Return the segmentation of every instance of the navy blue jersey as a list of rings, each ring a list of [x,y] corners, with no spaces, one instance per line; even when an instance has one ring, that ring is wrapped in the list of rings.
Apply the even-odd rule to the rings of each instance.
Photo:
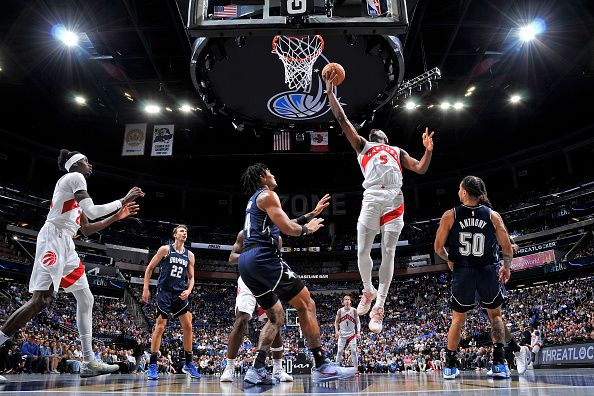
[[[174,244],[169,245],[169,246],[169,254],[162,259],[158,282],[158,288],[169,291],[180,292],[180,293],[187,289],[188,283],[188,266],[190,262],[188,249],[184,247],[183,253],[178,253],[175,249]]]
[[[273,223],[267,215],[267,213],[258,208],[256,202],[257,198],[264,188],[259,188],[252,196],[248,202],[246,210],[246,215],[243,232],[244,232],[244,238],[243,247],[254,244],[269,244],[278,247],[280,232],[279,228]]]
[[[499,260],[498,255],[498,244],[494,227],[491,218],[491,210],[489,207],[482,205],[475,207],[460,205],[454,209],[454,223],[450,231],[447,242],[447,249],[449,258],[458,266],[465,267],[481,267],[492,264],[496,264]]]

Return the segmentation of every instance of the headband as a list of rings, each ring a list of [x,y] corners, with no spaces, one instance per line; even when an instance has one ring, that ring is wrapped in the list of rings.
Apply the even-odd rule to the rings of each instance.
[[[72,165],[77,162],[85,158],[87,158],[86,156],[80,153],[76,153],[78,154],[75,154],[70,158],[66,161],[65,166],[66,171],[68,171],[69,172]]]

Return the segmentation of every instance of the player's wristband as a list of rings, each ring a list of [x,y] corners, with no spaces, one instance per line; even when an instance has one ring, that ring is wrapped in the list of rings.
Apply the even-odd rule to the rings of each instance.
[[[297,224],[302,225],[303,225],[307,224],[308,220],[306,216],[304,215],[303,215],[296,219]]]
[[[302,225],[301,233],[300,237],[301,236],[307,235],[309,231],[307,227],[303,225]]]

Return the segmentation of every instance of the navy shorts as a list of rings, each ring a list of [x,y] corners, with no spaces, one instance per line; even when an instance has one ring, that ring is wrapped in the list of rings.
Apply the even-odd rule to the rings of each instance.
[[[489,265],[482,267],[462,267],[454,264],[454,269],[452,277],[451,292],[451,309],[457,312],[464,313],[474,308],[479,301],[482,307],[489,309],[494,309],[502,305],[504,300],[502,286],[498,278],[497,269],[495,265]]]
[[[265,310],[270,308],[280,299],[289,301],[303,290],[305,284],[297,274],[293,272],[286,262],[281,257],[276,248],[264,246],[256,246],[252,248],[244,250],[239,257],[239,272],[245,284],[251,291],[259,305]]]
[[[157,316],[161,315],[163,319],[167,319],[170,315],[175,318],[179,317],[189,311],[190,300],[189,296],[187,300],[181,300],[179,296],[181,292],[158,289],[156,294],[157,306]]]

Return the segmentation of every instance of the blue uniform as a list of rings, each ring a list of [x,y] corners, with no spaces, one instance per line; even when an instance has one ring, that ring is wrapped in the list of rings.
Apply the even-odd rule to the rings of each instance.
[[[188,287],[188,267],[190,262],[188,249],[184,247],[184,251],[180,253],[175,250],[174,244],[169,244],[169,254],[162,259],[158,281],[157,290],[157,311],[165,318],[170,314],[176,317],[188,311],[189,303],[189,298],[185,300],[180,300],[179,295]]]
[[[501,305],[503,301],[501,284],[498,279],[497,266],[499,261],[497,240],[494,226],[491,219],[491,209],[483,205],[472,207],[461,205],[454,209],[454,223],[450,231],[446,244],[449,259],[455,264],[452,276],[452,288],[451,307],[458,312],[465,312],[473,308],[477,302],[477,294],[483,307],[493,309]]]
[[[256,201],[258,197],[265,189],[259,188],[249,199],[246,209],[246,215],[243,232],[244,236],[243,249],[239,257],[239,272],[246,286],[251,290],[260,306],[265,310],[273,306],[280,297],[288,301],[298,294],[305,286],[302,280],[290,268],[286,262],[282,259],[279,248],[279,242],[280,230],[270,220],[266,212],[258,208]]]

